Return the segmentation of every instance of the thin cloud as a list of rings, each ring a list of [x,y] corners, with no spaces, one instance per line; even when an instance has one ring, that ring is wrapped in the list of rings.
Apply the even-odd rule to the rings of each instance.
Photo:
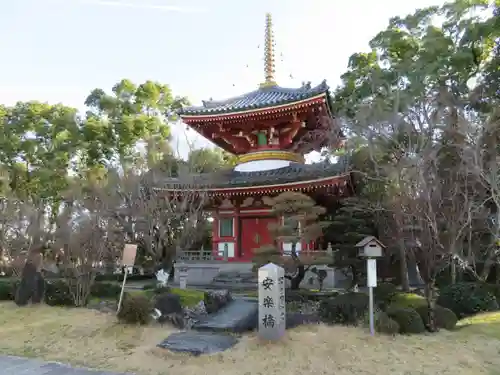
[[[81,3],[102,6],[109,6],[126,8],[143,9],[157,10],[167,12],[193,13],[199,12],[203,12],[205,10],[198,8],[193,8],[181,6],[177,6],[156,4],[137,3],[108,0],[82,0]]]

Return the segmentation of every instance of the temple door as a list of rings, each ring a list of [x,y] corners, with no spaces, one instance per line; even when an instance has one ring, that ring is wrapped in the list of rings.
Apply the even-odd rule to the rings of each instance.
[[[273,238],[269,232],[268,225],[277,219],[273,218],[261,217],[257,218],[253,217],[251,218],[242,218],[240,227],[241,235],[241,256],[242,260],[251,261],[254,253],[254,250],[262,246],[272,244],[273,242]]]

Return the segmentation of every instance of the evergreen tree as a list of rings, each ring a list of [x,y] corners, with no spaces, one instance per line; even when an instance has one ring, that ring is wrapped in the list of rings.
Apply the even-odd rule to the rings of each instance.
[[[352,198],[344,201],[332,217],[330,224],[325,232],[325,241],[331,242],[333,253],[333,266],[350,273],[352,278],[351,288],[355,288],[359,283],[361,278],[365,271],[365,261],[358,256],[358,250],[355,245],[367,236],[375,236],[376,234],[372,212],[363,209],[361,202],[356,198]]]
[[[271,262],[283,265],[286,271],[285,277],[289,280],[291,289],[298,289],[308,269],[314,264],[327,264],[330,259],[321,252],[305,254],[296,246],[302,242],[308,243],[317,239],[321,236],[328,223],[320,220],[320,215],[325,214],[325,208],[317,205],[313,199],[304,194],[296,192],[285,192],[273,199],[272,211],[277,220],[276,223],[270,224],[269,229],[275,239],[273,245],[263,246],[255,250],[254,262],[259,266]],[[280,243],[289,243],[291,247],[290,253],[282,254]]]

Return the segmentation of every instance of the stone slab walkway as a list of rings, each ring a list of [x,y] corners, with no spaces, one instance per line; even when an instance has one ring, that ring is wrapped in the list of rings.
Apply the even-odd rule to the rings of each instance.
[[[133,374],[116,373],[112,372],[78,368],[74,368],[70,366],[53,362],[45,362],[33,359],[9,356],[0,356],[0,375],[135,375]]]

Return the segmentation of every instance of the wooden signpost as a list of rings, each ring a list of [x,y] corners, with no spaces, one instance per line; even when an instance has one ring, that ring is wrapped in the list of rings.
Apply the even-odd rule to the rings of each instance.
[[[129,267],[134,267],[137,250],[137,245],[131,244],[126,244],[124,248],[121,264],[124,269],[124,273],[122,286],[119,300],[117,309],[117,313],[119,312],[122,304],[125,286]]]
[[[376,238],[372,236],[368,236],[355,245],[358,249],[358,255],[367,260],[367,284],[369,292],[369,323],[371,335],[374,335],[375,331],[374,324],[374,299],[373,290],[377,285],[377,270],[376,259],[382,257],[383,251],[386,247]]]

